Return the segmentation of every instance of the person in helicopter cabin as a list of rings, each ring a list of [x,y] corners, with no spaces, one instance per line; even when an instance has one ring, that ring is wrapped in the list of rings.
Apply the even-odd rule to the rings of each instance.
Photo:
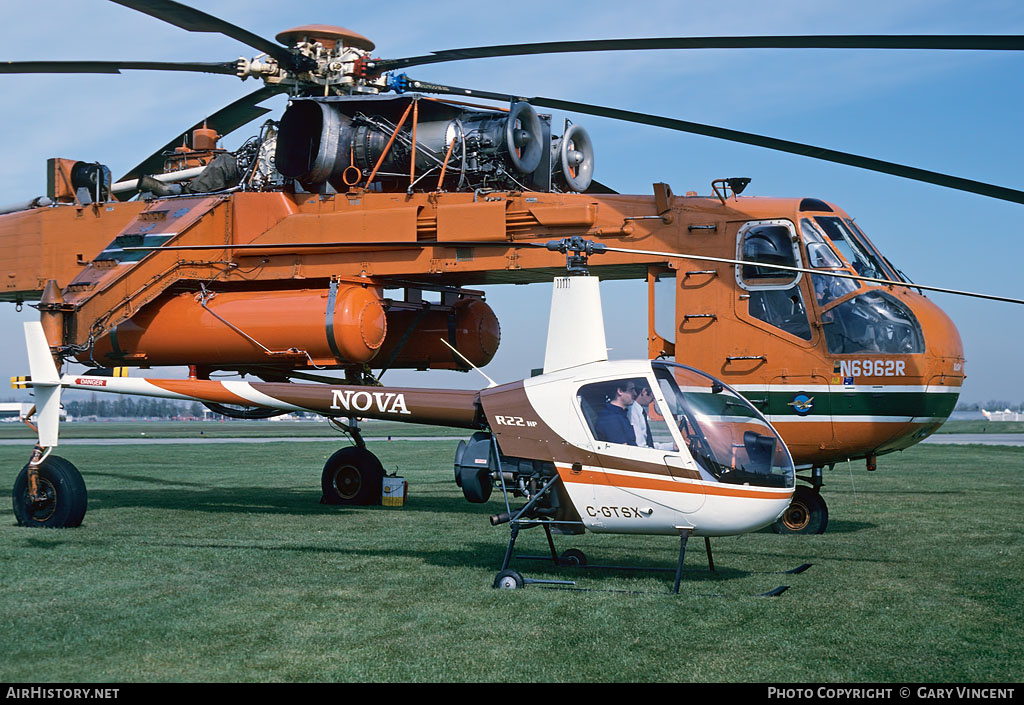
[[[609,383],[606,394],[607,400],[597,417],[594,430],[597,440],[636,446],[637,442],[635,433],[629,419],[629,407],[633,405],[637,394],[636,382],[632,380],[617,380]]]

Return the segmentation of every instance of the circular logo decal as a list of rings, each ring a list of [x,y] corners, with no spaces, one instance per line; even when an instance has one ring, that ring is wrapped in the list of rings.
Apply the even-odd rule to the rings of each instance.
[[[814,398],[802,393],[795,395],[792,401],[788,403],[798,415],[805,416],[810,413],[813,408],[813,404]]]

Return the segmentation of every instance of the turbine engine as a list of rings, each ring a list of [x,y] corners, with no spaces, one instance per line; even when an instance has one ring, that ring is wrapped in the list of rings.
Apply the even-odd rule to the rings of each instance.
[[[594,160],[592,144],[582,127],[572,126],[563,138],[552,138],[550,116],[538,114],[528,102],[514,102],[507,111],[477,109],[417,96],[373,96],[293,98],[283,116],[277,138],[275,160],[278,171],[310,192],[341,191],[358,186],[370,189],[419,191],[496,189],[501,190],[586,190],[592,181]]]

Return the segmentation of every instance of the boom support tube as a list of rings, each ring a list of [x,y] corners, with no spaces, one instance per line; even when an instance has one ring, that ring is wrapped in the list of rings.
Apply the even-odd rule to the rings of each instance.
[[[479,391],[364,386],[232,381],[128,378],[103,377],[86,375],[66,375],[60,380],[63,388],[247,406],[259,406],[290,411],[307,411],[330,417],[357,417],[464,428],[480,428]]]

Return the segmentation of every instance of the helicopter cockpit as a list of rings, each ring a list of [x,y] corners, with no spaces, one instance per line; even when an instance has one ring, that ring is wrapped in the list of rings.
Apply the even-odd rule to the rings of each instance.
[[[925,352],[922,328],[910,308],[890,293],[881,290],[878,283],[814,274],[811,278],[816,302],[819,307],[828,351],[832,354],[872,353],[893,354],[908,354]],[[905,278],[882,257],[851,219],[834,216],[815,216],[801,219],[801,233],[811,268],[851,273],[870,278],[906,282]]]
[[[606,451],[615,455],[628,450],[628,458],[643,455],[664,456],[679,452],[681,444],[685,444],[702,479],[726,483],[767,487],[794,487],[794,465],[785,444],[761,414],[744,398],[718,380],[689,367],[662,361],[651,361],[657,386],[648,396],[643,392],[652,385],[646,377],[632,377],[587,384],[579,389],[578,399],[593,438],[607,444]],[[629,425],[633,409],[643,415],[646,436]],[[618,397],[620,403],[618,412],[611,404]],[[629,397],[625,407],[621,406],[623,394]]]
[[[658,361],[651,364],[669,413],[691,454],[702,470],[724,483],[771,487],[794,487],[794,465],[785,443],[760,413],[743,397],[719,381],[695,369],[678,364]]]
[[[807,268],[824,273],[810,275],[810,284],[829,354],[910,354],[925,352],[923,329],[909,305],[885,289],[885,281],[910,282],[882,256],[852,219],[838,215],[806,215],[799,219],[799,238],[795,236],[793,222],[787,219],[750,221],[740,228],[738,234],[738,255],[745,263],[736,270],[737,283],[746,291],[747,313],[752,317],[805,341],[813,340],[812,316],[799,273],[776,267]],[[834,273],[880,280],[876,282],[831,276],[824,272]],[[833,209],[818,201],[815,210]]]

